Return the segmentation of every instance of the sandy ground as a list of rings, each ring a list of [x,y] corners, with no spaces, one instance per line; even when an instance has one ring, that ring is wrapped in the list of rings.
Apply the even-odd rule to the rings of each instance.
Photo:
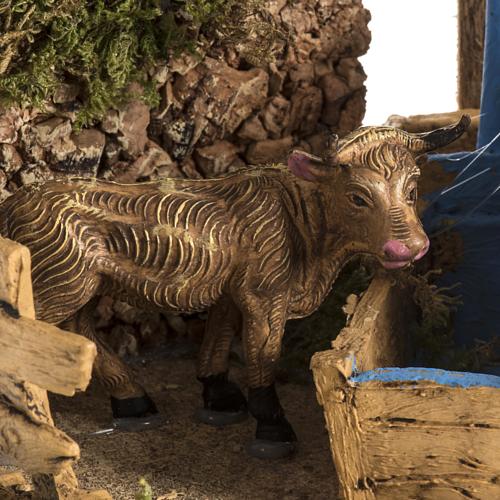
[[[132,499],[138,490],[137,483],[140,477],[145,477],[153,489],[153,499],[205,499],[236,500],[251,499],[324,500],[337,499],[337,483],[321,409],[316,400],[313,382],[280,384],[278,388],[282,403],[300,441],[298,452],[293,458],[269,462],[247,456],[244,449],[246,443],[252,439],[255,425],[252,418],[241,424],[219,429],[196,423],[192,415],[201,402],[201,387],[195,377],[195,363],[192,355],[174,358],[162,351],[146,359],[139,360],[134,364],[138,380],[146,387],[167,420],[160,428],[136,433],[114,432],[107,435],[91,435],[96,431],[109,427],[111,416],[107,397],[97,383],[93,383],[87,391],[72,398],[51,396],[52,408],[56,424],[76,440],[81,446],[81,460],[75,468],[82,488],[105,488],[118,500]],[[234,369],[231,376],[240,382],[244,379],[242,369]]]

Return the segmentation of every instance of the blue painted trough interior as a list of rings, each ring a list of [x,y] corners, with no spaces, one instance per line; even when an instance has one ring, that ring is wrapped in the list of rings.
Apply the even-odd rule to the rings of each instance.
[[[354,384],[374,381],[381,382],[405,382],[428,381],[448,386],[465,388],[476,387],[487,387],[500,388],[500,377],[496,376],[476,373],[459,372],[428,368],[415,368],[379,368],[361,373],[349,378],[349,383]]]
[[[463,258],[456,272],[451,272],[442,277],[439,284],[445,286],[461,283],[456,292],[462,296],[463,304],[459,308],[455,317],[455,333],[457,343],[466,346],[472,345],[475,339],[487,340],[500,334],[500,0],[488,0],[486,7],[485,49],[480,124],[476,152],[433,155],[429,159],[439,162],[446,171],[460,173],[453,184],[459,187],[439,193],[433,193],[428,198],[431,203],[424,215],[424,226],[430,235],[445,231],[443,221],[451,221],[452,229],[459,232],[463,240]],[[469,182],[461,183],[473,177]]]

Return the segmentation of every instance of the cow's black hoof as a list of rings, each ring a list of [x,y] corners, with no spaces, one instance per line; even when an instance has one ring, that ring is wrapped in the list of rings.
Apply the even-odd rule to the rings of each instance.
[[[160,426],[166,421],[159,415],[155,404],[148,394],[138,397],[121,399],[110,397],[113,416],[113,427],[117,430],[137,432]]]
[[[274,419],[257,420],[256,439],[247,446],[247,452],[252,456],[265,459],[273,459],[284,458],[290,456],[295,452],[297,447],[296,443],[297,439],[296,435],[291,425],[282,414]]]
[[[203,384],[203,396],[204,408],[197,411],[195,417],[202,422],[211,425],[220,426],[238,423],[246,419],[247,415],[247,402],[245,397],[237,385],[227,379],[227,373],[224,373],[199,379]]]
[[[233,411],[219,411],[202,408],[195,413],[195,417],[197,421],[210,425],[218,427],[240,423],[247,419],[248,415],[247,410]]]
[[[261,459],[277,459],[289,457],[295,453],[297,446],[296,442],[288,442],[264,440],[260,439],[256,439],[247,445],[246,450],[249,455]]]
[[[271,420],[257,420],[256,436],[256,440],[261,441],[288,442],[297,442],[297,437],[291,425],[285,417],[282,415]]]

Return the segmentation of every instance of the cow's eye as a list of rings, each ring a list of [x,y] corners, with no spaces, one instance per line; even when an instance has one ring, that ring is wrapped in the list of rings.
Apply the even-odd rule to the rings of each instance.
[[[354,194],[353,193],[350,197],[351,200],[353,204],[359,207],[366,207],[370,206],[368,204],[364,198],[358,195]]]
[[[410,204],[414,204],[417,200],[417,189],[418,188],[414,187],[409,192],[407,196],[407,200]]]

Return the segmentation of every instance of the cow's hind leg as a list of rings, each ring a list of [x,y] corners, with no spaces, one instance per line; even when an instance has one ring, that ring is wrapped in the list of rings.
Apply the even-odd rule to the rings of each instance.
[[[91,301],[86,305],[70,320],[62,326],[92,340],[97,346],[97,355],[94,365],[94,371],[98,378],[110,395],[114,426],[126,430],[137,430],[150,428],[152,423],[158,421],[158,412],[154,403],[142,386],[135,382],[134,377],[129,369],[104,341],[100,338],[95,329],[93,315],[95,308],[95,302]]]
[[[221,426],[240,422],[247,418],[247,405],[245,397],[239,387],[233,382],[228,379],[228,359],[231,345],[234,335],[241,325],[241,316],[231,299],[223,297],[210,310],[205,334],[200,351],[198,370],[198,379],[203,385],[203,408],[197,412],[197,418],[201,421],[210,425]]]

